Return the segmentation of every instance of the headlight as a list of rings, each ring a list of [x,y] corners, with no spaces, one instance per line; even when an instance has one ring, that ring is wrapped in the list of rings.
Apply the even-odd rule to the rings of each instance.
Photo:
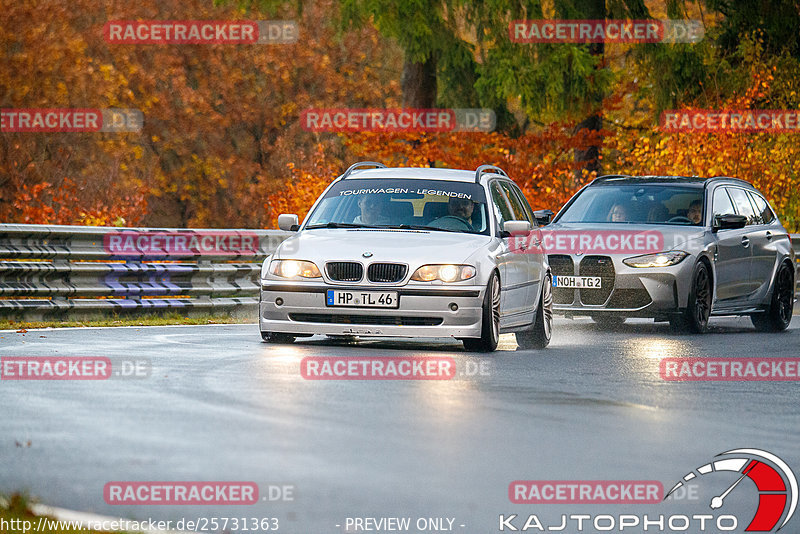
[[[262,263],[260,276],[261,280],[266,278],[269,271],[270,263],[271,263],[268,257]]]
[[[679,263],[690,254],[686,252],[677,250],[679,251],[670,251],[658,253],[642,255],[624,259],[623,263],[629,266],[639,268],[664,267],[675,265]]]
[[[320,271],[313,262],[301,260],[272,260],[269,272],[274,275],[286,278],[317,278],[321,277]]]
[[[468,265],[455,265],[446,264],[442,265],[425,265],[417,269],[410,280],[421,281],[426,281],[440,280],[446,282],[455,282],[469,279],[475,276],[477,270],[473,267]]]

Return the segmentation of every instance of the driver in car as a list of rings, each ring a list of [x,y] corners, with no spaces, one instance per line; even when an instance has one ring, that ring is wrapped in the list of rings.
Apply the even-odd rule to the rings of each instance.
[[[471,217],[474,209],[474,204],[472,199],[451,197],[448,202],[448,215],[438,218],[429,224],[438,228],[463,231],[474,231],[471,221]]]
[[[691,202],[687,212],[687,217],[692,223],[696,225],[702,223],[702,201],[698,199]]]

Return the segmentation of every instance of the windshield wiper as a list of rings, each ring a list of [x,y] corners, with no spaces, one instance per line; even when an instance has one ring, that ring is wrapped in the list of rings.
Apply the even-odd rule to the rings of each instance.
[[[373,225],[368,225],[356,223],[345,223],[329,222],[324,224],[319,224],[307,226],[306,229],[331,228],[379,228]]]
[[[449,229],[430,226],[420,225],[415,225],[401,224],[399,225],[395,225],[387,226],[387,228],[407,229],[416,230],[425,230],[444,231],[449,232],[466,233],[459,230]]]

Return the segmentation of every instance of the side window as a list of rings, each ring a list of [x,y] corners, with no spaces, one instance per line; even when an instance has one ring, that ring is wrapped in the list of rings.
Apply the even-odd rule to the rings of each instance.
[[[515,220],[533,222],[525,208],[524,203],[519,199],[519,194],[515,187],[502,181],[501,186],[505,193],[509,201],[512,212]]]
[[[504,221],[515,220],[510,209],[507,204],[505,197],[496,181],[491,186],[491,191],[492,203],[499,229],[502,229]]]
[[[726,189],[725,187],[720,187],[715,190],[713,197],[713,212],[714,216],[721,215],[736,214],[734,208]]]
[[[755,207],[759,220],[759,224],[770,224],[775,218],[775,216],[766,200],[760,195],[749,191],[748,194]]]
[[[759,224],[758,223],[755,211],[750,202],[747,192],[743,189],[732,187],[728,189],[738,214],[743,215],[747,218],[747,225]]]

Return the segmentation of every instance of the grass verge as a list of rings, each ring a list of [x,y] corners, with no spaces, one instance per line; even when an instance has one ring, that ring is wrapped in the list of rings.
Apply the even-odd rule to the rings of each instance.
[[[64,521],[59,521],[53,517],[38,515],[31,510],[31,504],[27,496],[15,494],[10,497],[0,497],[0,532],[11,534],[50,534],[68,534],[72,533],[79,534],[105,534],[109,531],[96,530],[85,528],[80,528],[80,525]],[[121,530],[114,533],[120,534]],[[37,527],[42,527],[37,531]]]
[[[88,318],[84,320],[75,320],[21,321],[6,319],[0,319],[0,330],[23,330],[39,328],[77,327],[104,327],[137,326],[191,325],[222,324],[241,324],[253,322],[255,318],[224,315],[201,315],[193,317],[186,317],[176,313],[157,314],[130,316],[117,316]]]

